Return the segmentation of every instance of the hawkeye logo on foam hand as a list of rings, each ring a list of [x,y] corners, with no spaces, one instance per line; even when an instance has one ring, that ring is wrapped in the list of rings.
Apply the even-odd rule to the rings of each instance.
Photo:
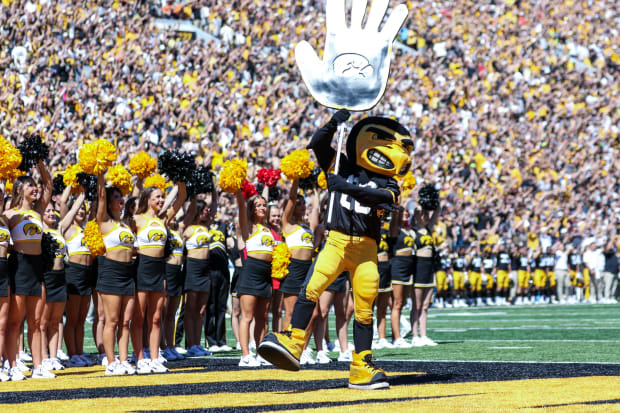
[[[148,235],[148,239],[153,242],[165,241],[166,239],[166,235],[163,231],[156,229],[158,230],[153,230],[149,231]]]
[[[10,235],[8,231],[0,231],[0,242],[8,242],[10,238]]]
[[[267,246],[271,247],[274,245],[274,241],[273,238],[267,235],[263,235],[261,239],[261,243],[263,246]]]
[[[313,234],[309,232],[304,232],[301,238],[303,242],[309,244],[313,244],[314,240]]]
[[[31,223],[27,224],[23,227],[24,234],[27,236],[32,236],[43,233],[41,229],[37,224]]]
[[[131,245],[133,244],[135,239],[133,235],[129,232],[124,231],[119,234],[119,239],[121,243],[127,245]]]

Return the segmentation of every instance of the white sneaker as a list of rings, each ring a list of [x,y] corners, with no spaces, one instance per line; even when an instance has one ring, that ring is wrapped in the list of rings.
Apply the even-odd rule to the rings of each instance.
[[[97,364],[99,365],[103,365],[102,362],[103,364],[103,359],[106,358],[105,354],[98,354],[97,359]]]
[[[258,362],[259,362],[260,366],[272,366],[272,363],[269,362],[262,357],[263,356],[258,355],[255,357]]]
[[[181,355],[185,355],[187,352],[188,351],[184,348],[180,347],[175,347],[175,352]]]
[[[393,348],[410,348],[411,346],[411,344],[406,341],[403,337],[401,337],[393,342]]]
[[[250,368],[258,367],[260,366],[260,362],[255,358],[253,354],[250,354],[246,356],[241,358],[238,364],[239,367]]]
[[[411,342],[411,346],[414,347],[423,347],[424,345],[420,337],[413,337]]]
[[[56,375],[47,370],[42,366],[44,365],[40,365],[40,366],[34,369],[31,376],[32,379],[49,379],[56,378]]]
[[[86,355],[82,354],[77,356],[82,359],[86,365],[87,366],[89,367],[94,365],[95,363],[90,360]]]
[[[307,365],[312,365],[316,364],[316,362],[313,357],[313,354],[312,349],[308,348],[302,352],[300,359],[300,365],[304,365],[309,364]]]
[[[57,349],[57,358],[60,360],[64,361],[68,361],[69,359],[68,355],[63,351],[59,349],[58,351]]]
[[[393,346],[392,344],[388,342],[386,338],[381,338],[373,347],[378,350],[386,348],[393,348]]]
[[[411,331],[411,322],[404,316],[406,315],[401,314],[400,319],[400,333],[401,337],[406,337]]]
[[[136,374],[136,369],[126,360],[120,363],[121,366],[124,370],[126,375],[132,375]]]
[[[20,360],[24,362],[30,362],[32,361],[32,357],[27,353],[23,351],[19,351],[18,357],[19,359]]]
[[[151,364],[149,359],[140,359],[142,360],[138,360],[136,368],[138,374],[148,374],[152,372]]]
[[[77,355],[73,355],[67,362],[67,366],[70,367],[83,367],[87,366],[87,365],[83,359]],[[106,365],[107,363],[107,358],[106,360]]]
[[[160,348],[158,351],[158,355],[159,353],[157,360],[162,364],[164,364],[168,362],[168,360],[164,357],[163,352]]]
[[[211,346],[210,347],[209,345],[208,350],[212,352],[217,352],[221,351],[219,346],[215,345]]]
[[[43,359],[41,365],[45,370],[49,371],[53,370],[51,359],[47,358],[48,359]]]
[[[169,371],[169,369],[162,364],[158,359],[154,359],[156,360],[151,360],[150,365],[151,371],[155,373],[164,373]]]
[[[177,357],[174,353],[170,348],[166,348],[163,352],[163,357],[168,361],[174,361],[178,359]]]
[[[422,342],[424,346],[437,346],[438,344],[431,339],[426,336],[422,336],[424,337],[421,337],[421,342]]]
[[[45,359],[48,361],[46,366],[45,366],[48,371],[57,371],[64,370],[65,366],[61,364],[58,358],[54,358],[50,359]],[[44,364],[45,362],[45,360],[44,359]]]
[[[338,359],[339,362],[351,362],[353,361],[352,356],[352,350],[350,349],[344,352],[340,352]]]
[[[255,352],[256,350],[256,343],[254,341],[250,341],[252,342],[249,342],[249,348],[250,352]]]
[[[237,350],[241,350],[241,346],[239,342],[237,342],[235,348]]]
[[[0,382],[5,382],[10,380],[10,376],[9,375],[5,373],[4,369],[0,369]]]
[[[106,375],[123,375],[127,374],[124,366],[122,366],[120,362],[115,360],[115,361],[110,364],[106,367],[105,374]]]
[[[227,345],[224,345],[219,347],[220,351],[225,352],[232,351],[232,348],[231,347]]]
[[[23,373],[29,372],[31,370],[22,360],[18,359],[16,361],[16,365],[19,370]]]
[[[320,350],[322,351],[318,351],[315,359],[316,363],[321,364],[327,364],[331,362],[331,360],[328,355],[326,350]]]
[[[339,340],[336,340],[335,344],[334,342],[334,347],[332,351],[336,352],[340,352],[341,348]]]
[[[10,378],[11,381],[18,381],[25,380],[26,376],[21,372],[19,368],[15,367],[14,367],[9,370],[8,374]]]

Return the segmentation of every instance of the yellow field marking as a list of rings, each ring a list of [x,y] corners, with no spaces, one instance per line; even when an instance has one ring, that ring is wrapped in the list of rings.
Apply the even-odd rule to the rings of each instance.
[[[337,379],[347,379],[350,372],[335,370],[330,371],[320,370],[309,370],[297,373],[273,369],[265,369],[230,371],[212,371],[190,372],[204,369],[202,368],[185,368],[181,370],[189,373],[137,375],[129,376],[105,376],[103,368],[94,368],[84,369],[76,374],[75,369],[60,371],[56,379],[46,380],[29,380],[17,382],[5,382],[0,387],[0,394],[4,392],[37,391],[61,391],[71,389],[108,387],[146,386],[184,384],[246,381],[251,380],[276,380],[303,381]],[[426,374],[424,373],[405,373],[409,374]]]
[[[158,410],[235,407],[262,405],[287,405],[328,402],[358,402],[354,405],[336,407],[340,411],[359,411],[384,413],[388,408],[390,412],[427,412],[434,413],[438,411],[503,411],[521,409],[538,412],[553,410],[557,408],[532,409],[537,406],[561,404],[576,404],[617,398],[617,390],[620,386],[620,377],[581,377],[569,378],[439,384],[392,386],[389,390],[371,391],[360,391],[343,388],[311,391],[288,391],[253,393],[224,393],[197,395],[86,399],[69,401],[65,400],[38,402],[4,406],[22,411],[37,411],[72,412],[86,409],[90,411],[117,412],[131,410]],[[609,411],[609,406],[599,405],[585,405],[583,411]],[[408,401],[396,401],[407,397],[439,397]],[[389,402],[372,403],[382,399],[397,399]],[[328,371],[315,372],[327,378]],[[245,376],[252,372],[244,371]],[[326,409],[314,409],[318,412]],[[285,373],[278,371],[278,376]]]

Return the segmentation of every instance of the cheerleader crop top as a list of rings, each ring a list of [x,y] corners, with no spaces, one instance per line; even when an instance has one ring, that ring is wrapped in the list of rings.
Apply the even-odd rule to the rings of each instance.
[[[246,240],[245,244],[247,253],[265,253],[272,254],[275,241],[272,232],[267,228],[262,225],[258,224],[257,226],[257,230]]]
[[[134,246],[135,237],[131,229],[124,224],[117,222],[115,222],[113,229],[103,236],[103,241],[107,251],[118,250],[131,250]]]
[[[171,255],[174,256],[182,256],[183,254],[183,247],[184,247],[182,238],[178,232],[176,231],[170,230],[169,233],[170,237],[169,238],[169,242],[170,242],[172,246],[172,250]]]
[[[186,247],[188,251],[196,250],[201,249],[209,249],[210,243],[210,235],[208,230],[205,226],[199,225],[194,225],[192,232],[190,236],[186,241]]]
[[[55,250],[54,255],[55,253],[55,258],[64,258],[66,251],[66,245],[65,240],[61,233],[58,231],[54,229],[46,229],[44,232],[50,235],[58,244],[58,248],[56,249]]]
[[[0,247],[9,247],[9,246],[11,239],[10,231],[7,224],[5,219],[2,217],[0,217]]]
[[[77,231],[66,241],[66,246],[67,252],[69,256],[80,255],[90,255],[91,253],[88,247],[85,243],[84,238],[84,233],[82,228],[77,225],[73,225]]]
[[[288,233],[283,233],[288,249],[314,249],[314,239],[313,232],[306,228],[298,224],[295,229]]]
[[[142,215],[146,222],[144,226],[137,232],[137,246],[139,249],[146,248],[164,248],[166,243],[167,234],[167,230],[162,221],[158,218],[149,218],[144,215]]]
[[[17,222],[10,231],[10,234],[14,243],[18,243],[23,242],[42,239],[42,224],[41,220],[34,211],[30,210],[25,211],[19,211],[19,218]]]

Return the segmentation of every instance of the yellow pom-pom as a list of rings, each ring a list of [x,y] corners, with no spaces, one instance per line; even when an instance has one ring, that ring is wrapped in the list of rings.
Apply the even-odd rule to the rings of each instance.
[[[230,193],[235,193],[240,189],[247,175],[247,162],[245,159],[235,159],[224,162],[222,169],[220,173],[218,182],[223,191]]]
[[[281,161],[280,168],[281,170],[289,180],[293,180],[301,178],[307,178],[311,173],[314,168],[314,162],[310,160],[310,154],[308,150],[304,149],[300,150],[296,150],[284,157]]]
[[[117,158],[116,148],[106,139],[98,139],[96,141],[83,145],[79,152],[78,159],[80,165],[85,172],[94,175],[101,175]]]
[[[130,158],[129,164],[129,168],[132,174],[137,176],[142,179],[147,177],[154,173],[157,167],[157,160],[144,151],[140,151],[134,156]]]
[[[7,179],[14,174],[13,170],[17,169],[20,165],[22,161],[22,157],[20,151],[8,140],[1,136],[0,137],[0,179]]]
[[[17,168],[7,172],[6,177],[5,193],[11,193],[13,189],[13,185],[15,180],[17,177],[26,175],[26,172],[23,171]]]
[[[327,185],[325,173],[322,171],[321,171],[317,179],[318,186],[322,189],[327,189]]]
[[[403,177],[402,182],[402,187],[403,191],[411,191],[416,184],[416,179],[410,171]]]
[[[121,191],[123,195],[128,195],[133,189],[133,185],[131,181],[131,175],[124,166],[120,165],[109,167],[106,176],[106,180],[116,187]]]
[[[96,221],[92,220],[93,221],[89,221],[84,229],[84,242],[91,252],[92,256],[99,256],[105,254],[106,250],[103,240],[103,236],[101,232],[100,228]]]
[[[79,164],[75,164],[67,167],[63,175],[63,181],[66,186],[70,186],[72,189],[72,193],[78,193],[83,191],[83,188],[78,184],[78,180],[77,176],[79,172],[84,172]]]
[[[156,187],[161,189],[161,191],[165,194],[167,188],[172,185],[168,182],[166,180],[161,174],[155,174],[146,178],[143,185],[144,188],[152,187]]]
[[[285,242],[281,242],[274,247],[272,255],[272,272],[271,277],[280,280],[286,277],[288,273],[288,267],[290,263],[291,254]]]

